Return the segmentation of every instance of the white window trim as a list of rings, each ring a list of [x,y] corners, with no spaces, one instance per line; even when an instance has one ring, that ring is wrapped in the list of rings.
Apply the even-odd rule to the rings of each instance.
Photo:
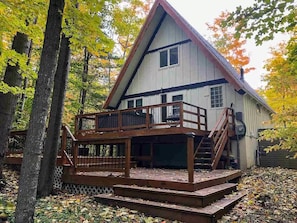
[[[169,47],[158,51],[158,62],[159,70],[161,70],[171,68],[177,66],[179,66],[180,62],[180,48],[177,44],[176,46]],[[170,64],[170,49],[174,49],[172,48],[177,48],[178,59],[178,63],[171,65]],[[160,52],[164,52],[162,51],[167,51],[168,55],[167,53],[168,57],[167,58],[167,64],[169,65],[162,67],[160,67]]]
[[[226,93],[225,89],[225,85],[221,84],[217,85],[213,85],[209,86],[208,90],[209,94],[209,101],[208,99],[209,108],[212,110],[222,109],[222,108],[226,107],[226,100],[225,91]],[[220,87],[222,87],[222,97],[223,103],[222,107],[211,107],[211,88],[218,87],[222,86]]]
[[[143,105],[144,101],[142,97],[141,97],[139,98],[128,99],[126,103],[126,109],[128,109],[128,103],[129,101],[133,101],[133,107],[130,108],[132,109],[133,108],[137,108],[136,105],[136,101],[138,100],[142,100],[142,106],[141,107],[145,106]]]

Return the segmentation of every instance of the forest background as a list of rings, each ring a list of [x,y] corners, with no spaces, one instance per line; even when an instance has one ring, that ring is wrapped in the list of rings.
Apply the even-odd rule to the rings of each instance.
[[[10,130],[29,129],[25,148],[24,161],[26,156],[33,160],[36,156],[36,165],[30,167],[23,165],[24,172],[31,173],[35,172],[35,177],[27,194],[34,197],[37,191],[37,185],[40,166],[40,156],[47,147],[54,147],[50,144],[56,136],[47,134],[43,151],[44,132],[46,128],[50,129],[53,120],[53,129],[60,128],[62,122],[73,128],[74,115],[102,111],[102,106],[127,56],[153,2],[152,0],[91,0],[87,1],[53,0],[49,1],[35,0],[20,1],[16,0],[0,1],[0,126],[0,168],[3,164],[3,158],[7,149],[8,137]],[[297,99],[295,95],[297,83],[296,4],[293,0],[271,1],[256,0],[250,7],[244,8],[240,6],[233,12],[223,12],[207,27],[214,33],[208,38],[214,46],[235,68],[244,67],[247,73],[254,68],[249,66],[249,59],[245,49],[246,39],[253,39],[257,45],[274,38],[276,33],[287,33],[291,37],[285,42],[281,43],[271,50],[272,55],[265,65],[266,73],[263,80],[268,84],[258,91],[268,102],[275,111],[273,118],[275,126],[274,130],[264,132],[264,137],[269,140],[280,139],[280,143],[269,149],[287,149],[297,152],[297,124],[296,120],[297,106]],[[43,194],[47,195],[51,188],[40,188],[39,192],[48,191]],[[24,218],[30,218],[35,210],[30,210]],[[22,177],[19,185],[29,188],[27,182],[22,182]],[[17,206],[17,211],[21,212],[22,208]],[[60,87],[56,83],[64,83]],[[31,199],[34,207],[35,200]]]

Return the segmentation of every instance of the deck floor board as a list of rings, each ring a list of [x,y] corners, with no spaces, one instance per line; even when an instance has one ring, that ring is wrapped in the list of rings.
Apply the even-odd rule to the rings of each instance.
[[[188,183],[188,173],[186,169],[161,169],[153,168],[155,169],[141,168],[134,168],[130,170],[130,179],[146,179],[163,181],[182,182]],[[217,169],[219,170],[207,171],[194,171],[194,183],[198,183],[200,182],[212,180],[214,179],[227,177],[234,174],[241,173],[241,170],[235,170]],[[124,177],[123,173],[104,171],[99,172],[80,172],[76,175],[94,176],[109,177]]]

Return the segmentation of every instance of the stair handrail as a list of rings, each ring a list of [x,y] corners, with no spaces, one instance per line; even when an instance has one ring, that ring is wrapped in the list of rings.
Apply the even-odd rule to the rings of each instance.
[[[195,158],[203,142],[206,137],[204,135],[200,142],[197,146],[194,153],[194,156],[193,156],[195,160]]]
[[[66,145],[67,135],[68,133],[72,141],[72,144],[74,144],[78,141],[72,133],[68,125],[64,124],[62,126],[63,133],[62,134],[62,145],[61,145],[63,165],[64,163],[65,158],[71,166],[75,166],[75,165],[71,158],[67,152],[66,149]],[[73,146],[71,147],[75,149],[75,146],[71,145]],[[74,154],[73,156],[74,160],[75,160]],[[75,155],[75,152],[74,153]]]
[[[70,165],[70,166],[74,166],[74,164],[71,159],[68,153],[64,150],[63,149],[63,153],[67,160]]]
[[[229,126],[230,125],[234,126],[234,120],[232,116],[231,122],[229,118],[230,116],[230,112],[229,114],[230,110],[233,117],[233,109],[231,108],[225,108],[222,112],[215,126],[212,130],[208,136],[212,141],[213,143],[212,152],[213,156],[212,165],[211,165],[213,170],[217,167],[218,163],[226,144],[228,140],[228,136]]]
[[[208,136],[208,138],[212,138],[214,134],[217,130],[218,129],[220,124],[224,117],[228,108],[224,108],[224,109],[220,115],[220,116],[217,122],[216,123],[215,127],[212,129]]]
[[[78,141],[72,133],[69,127],[65,124],[63,124],[62,128],[66,130],[66,131],[70,136],[73,142],[74,142]]]

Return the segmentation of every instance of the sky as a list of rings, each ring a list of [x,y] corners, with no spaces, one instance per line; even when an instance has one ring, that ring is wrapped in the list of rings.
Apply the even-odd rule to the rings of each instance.
[[[252,5],[254,1],[252,0],[210,0],[204,1],[201,5],[202,1],[192,0],[166,0],[199,32],[199,33],[207,39],[211,36],[211,32],[207,30],[206,22],[207,23],[213,24],[215,18],[216,18],[220,15],[222,11],[226,11],[233,12],[239,4],[244,7]],[[257,69],[246,74],[245,79],[255,90],[266,85],[262,80],[262,76],[267,72],[263,67],[265,63],[265,61],[271,57],[270,52],[270,47],[277,47],[278,43],[287,38],[283,35],[279,35],[272,41],[266,42],[260,46],[256,46],[253,40],[254,39],[248,40],[245,46],[246,52],[250,58],[250,62],[249,67],[254,67]]]

